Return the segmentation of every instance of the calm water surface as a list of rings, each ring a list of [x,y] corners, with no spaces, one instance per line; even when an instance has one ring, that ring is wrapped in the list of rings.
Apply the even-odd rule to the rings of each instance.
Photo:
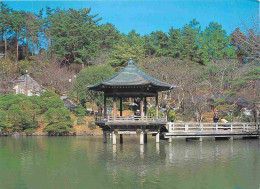
[[[195,142],[187,142],[183,140],[173,140],[172,145],[163,140],[159,145],[155,145],[155,138],[148,138],[148,144],[140,147],[139,143],[139,138],[129,136],[124,138],[124,144],[112,146],[110,142],[103,145],[101,137],[0,137],[0,189],[72,189],[133,188],[145,188],[150,189],[154,188],[189,189],[236,189],[240,188],[247,189],[260,189],[260,140],[211,141]]]

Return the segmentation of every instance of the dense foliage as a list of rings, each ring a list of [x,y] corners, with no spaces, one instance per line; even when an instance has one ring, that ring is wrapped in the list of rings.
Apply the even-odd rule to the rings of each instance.
[[[88,90],[87,86],[92,85],[93,85],[106,79],[110,77],[115,74],[115,70],[109,65],[104,65],[100,66],[92,66],[88,68],[82,69],[78,75],[77,79],[73,87],[73,91],[76,96],[79,100],[82,105],[84,106],[87,101],[90,102],[97,104],[97,106],[102,107],[103,107],[103,93],[99,92],[93,91]]]
[[[48,124],[45,130],[52,135],[65,134],[72,130],[72,124],[70,116],[70,111],[65,108],[63,102],[58,95],[51,91],[46,91],[40,96],[35,96],[29,97],[22,94],[17,95],[9,94],[4,96],[0,96],[0,128],[2,134],[8,134],[14,132],[20,132],[31,133],[35,131],[39,127],[39,123],[43,121],[43,117]]]

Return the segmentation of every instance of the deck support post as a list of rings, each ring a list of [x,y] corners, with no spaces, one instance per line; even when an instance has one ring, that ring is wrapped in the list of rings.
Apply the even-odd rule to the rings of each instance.
[[[116,145],[116,135],[114,131],[112,133],[112,137],[113,145]]]
[[[143,160],[144,156],[144,145],[140,145],[140,156]]]
[[[160,141],[160,133],[159,131],[156,135],[156,143],[159,143]]]
[[[122,145],[123,141],[123,134],[120,134],[120,142]]]
[[[143,145],[144,143],[144,134],[143,130],[140,134],[140,145]]]
[[[147,143],[147,133],[144,133],[144,143]]]
[[[169,137],[168,142],[171,143],[172,143],[172,137]]]
[[[104,130],[103,133],[103,143],[107,143],[107,134]]]
[[[113,120],[116,120],[116,98],[114,95],[113,100]]]
[[[120,97],[120,116],[122,116],[122,97]]]
[[[156,119],[158,119],[158,92],[155,98],[155,104],[156,108],[155,106]]]

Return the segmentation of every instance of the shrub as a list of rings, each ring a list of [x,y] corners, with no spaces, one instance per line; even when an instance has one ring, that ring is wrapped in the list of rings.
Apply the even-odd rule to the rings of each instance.
[[[59,107],[61,108],[51,108],[45,112],[45,119],[50,123],[46,126],[45,131],[50,135],[65,135],[69,133],[69,132],[73,130],[72,126],[73,122],[71,119],[70,115],[70,111],[64,107]]]

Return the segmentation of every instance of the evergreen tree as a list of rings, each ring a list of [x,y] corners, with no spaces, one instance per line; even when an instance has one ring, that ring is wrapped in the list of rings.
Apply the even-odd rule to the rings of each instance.
[[[203,63],[207,63],[211,60],[218,60],[226,58],[231,59],[229,58],[234,58],[236,57],[235,53],[235,49],[234,46],[230,46],[230,37],[227,35],[225,30],[223,30],[221,25],[217,23],[211,22],[207,28],[202,32],[200,41],[202,56],[201,55]]]
[[[162,31],[158,30],[160,31],[152,32],[150,36],[150,37],[153,44],[155,48],[155,55],[158,56],[167,56],[169,52],[168,48],[169,46],[168,38],[167,34]]]
[[[15,33],[16,49],[16,59],[18,62],[19,56],[19,41],[24,38],[24,34],[25,24],[26,23],[25,18],[25,12],[23,11],[15,11],[11,12],[10,16],[11,22],[11,26],[10,24],[11,31]]]
[[[4,50],[5,54],[5,60],[7,57],[7,37],[8,33],[10,30],[10,14],[12,10],[5,4],[2,2],[0,2],[0,29],[2,36],[2,41],[4,41],[5,46]]]
[[[185,58],[190,60],[192,61],[199,62],[199,59],[201,54],[199,44],[199,36],[201,29],[200,25],[199,27],[199,22],[197,22],[194,18],[189,24],[184,26],[181,31],[182,35],[181,39],[183,44],[182,52],[181,58]]]
[[[169,32],[169,55],[175,58],[182,58],[183,43],[182,39],[181,30],[179,29],[173,29],[173,27],[172,27]]]

